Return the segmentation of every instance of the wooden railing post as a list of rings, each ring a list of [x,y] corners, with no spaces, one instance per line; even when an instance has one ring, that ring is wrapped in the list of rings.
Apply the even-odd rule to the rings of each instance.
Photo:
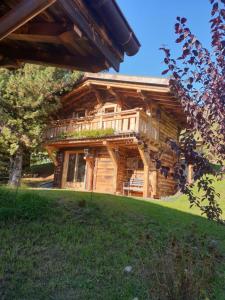
[[[100,118],[99,124],[100,123],[99,129],[103,129],[103,117],[101,113]]]
[[[136,116],[136,132],[139,133],[140,131],[140,111],[137,111]]]

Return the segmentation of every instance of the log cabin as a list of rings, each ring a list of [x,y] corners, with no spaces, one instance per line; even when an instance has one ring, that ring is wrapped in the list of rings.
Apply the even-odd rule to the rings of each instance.
[[[170,89],[168,80],[162,78],[140,77],[108,74],[104,73],[95,74],[86,73],[82,80],[76,85],[72,91],[62,97],[62,106],[55,119],[49,125],[44,135],[44,145],[55,164],[54,187],[80,190],[158,198],[174,194],[176,190],[176,183],[173,177],[173,167],[177,160],[167,143],[168,139],[178,140],[180,131],[184,126],[186,121],[179,99],[176,99]],[[156,167],[156,161],[159,156],[164,167],[170,169],[167,179]]]
[[[139,42],[120,9],[115,0],[104,1],[100,0],[2,0],[0,3],[0,66],[11,68],[17,68],[23,63],[37,63],[78,70],[92,72],[98,72],[113,67],[117,72],[125,54],[130,55],[136,54],[140,46]]]

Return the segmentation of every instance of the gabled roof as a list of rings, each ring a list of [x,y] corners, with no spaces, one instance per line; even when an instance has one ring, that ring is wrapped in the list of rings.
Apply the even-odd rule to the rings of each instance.
[[[154,77],[131,76],[116,74],[100,73],[96,74],[90,73],[85,73],[82,79],[74,88],[71,92],[63,96],[63,102],[64,106],[71,105],[82,98],[87,96],[87,93],[103,99],[108,97],[106,96],[115,97],[118,99],[124,100],[132,105],[137,100],[144,104],[149,104],[151,103],[164,109],[168,113],[172,114],[182,126],[186,123],[186,118],[180,102],[171,91],[169,84],[169,79]],[[90,99],[90,96],[86,98]]]
[[[29,62],[46,64],[80,70],[97,72],[112,67],[118,71],[120,63],[123,61],[124,54],[133,55],[139,50],[140,44],[117,4],[115,0],[22,0],[18,1],[14,0],[2,0],[0,4],[0,66],[17,67],[22,62]]]
[[[132,75],[133,76],[120,74],[100,73],[96,74],[88,72],[87,71],[84,75],[83,80],[90,80],[105,81],[117,83],[117,82],[122,84],[123,83],[139,84],[147,85],[152,86],[161,86],[168,87],[169,85],[169,81],[167,78],[155,77],[136,76]]]

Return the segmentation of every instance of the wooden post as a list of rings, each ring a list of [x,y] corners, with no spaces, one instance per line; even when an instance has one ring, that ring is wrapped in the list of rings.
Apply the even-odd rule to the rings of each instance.
[[[151,171],[150,172],[150,178],[152,190],[151,195],[152,198],[159,198],[158,191],[158,173],[156,169]]]
[[[140,111],[137,111],[136,116],[136,133],[140,133]]]
[[[114,188],[114,193],[118,192],[117,191],[118,182],[117,181],[118,167],[118,163],[117,158],[115,152],[110,144],[106,141],[104,141],[103,144],[104,145],[106,146],[108,152],[113,163],[114,169],[114,183],[113,181]]]
[[[193,182],[193,165],[192,164],[188,164],[187,177],[188,184],[194,183]]]
[[[52,159],[54,166],[57,166],[57,161],[55,155],[54,156],[53,151],[55,151],[55,148],[47,146],[45,148],[47,151],[50,158]]]
[[[147,198],[148,196],[149,198],[149,166],[145,165],[144,166],[144,182],[143,193],[143,197]]]
[[[145,151],[144,150],[143,146],[139,145],[138,144],[138,149],[142,160],[144,165],[144,180],[143,193],[143,197],[149,197],[149,176],[150,164],[150,160],[149,153]]]
[[[86,179],[86,188],[88,191],[92,191],[93,189],[93,185],[94,169],[94,158],[92,157],[86,157],[86,161],[88,169],[87,168],[87,173],[88,175]]]

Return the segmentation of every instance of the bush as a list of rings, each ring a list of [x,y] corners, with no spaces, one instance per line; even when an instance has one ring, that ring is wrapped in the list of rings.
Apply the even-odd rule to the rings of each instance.
[[[19,220],[25,220],[30,221],[46,215],[49,209],[49,200],[44,197],[38,195],[33,193],[17,193],[16,190],[8,189],[4,188],[0,188],[0,221]]]
[[[71,132],[67,132],[61,133],[56,137],[59,138],[63,138],[61,139],[68,138],[72,138],[76,139],[83,138],[98,138],[106,136],[110,136],[114,134],[114,129],[110,128],[106,128],[107,129],[84,130]]]

